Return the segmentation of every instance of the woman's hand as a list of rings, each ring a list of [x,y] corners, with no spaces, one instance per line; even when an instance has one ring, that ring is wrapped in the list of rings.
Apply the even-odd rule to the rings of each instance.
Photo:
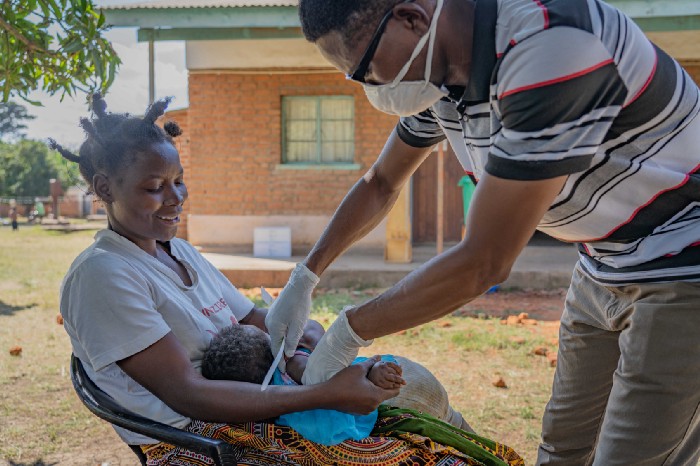
[[[375,356],[367,360],[343,369],[326,382],[324,389],[336,394],[337,402],[332,408],[341,411],[356,414],[368,414],[374,410],[383,402],[398,395],[400,388],[384,389],[373,384],[367,377],[369,370],[380,360],[380,356]]]

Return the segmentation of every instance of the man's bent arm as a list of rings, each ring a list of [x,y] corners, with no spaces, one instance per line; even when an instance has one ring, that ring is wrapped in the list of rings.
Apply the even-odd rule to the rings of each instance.
[[[350,246],[367,234],[380,223],[394,204],[402,188],[410,177],[430,153],[431,148],[416,148],[408,145],[402,141],[394,130],[390,136],[380,156],[368,173],[353,186],[338,208],[321,236],[305,260],[305,265],[319,277],[331,263]]]
[[[535,181],[518,181],[501,179],[486,174],[480,181],[470,208],[466,237],[460,244],[424,264],[378,297],[348,312],[349,323],[358,336],[364,339],[372,339],[425,323],[445,315],[485,292],[489,287],[506,279],[514,262],[531,237],[537,225],[565,183],[566,176],[552,179]]]

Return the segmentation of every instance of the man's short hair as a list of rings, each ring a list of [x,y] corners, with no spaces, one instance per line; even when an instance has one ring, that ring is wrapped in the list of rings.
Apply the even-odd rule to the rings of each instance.
[[[256,327],[248,325],[233,325],[222,330],[213,339],[203,358],[201,371],[204,377],[214,380],[233,380],[261,384],[273,361],[269,336]]]
[[[382,17],[395,5],[403,0],[299,0],[299,14],[302,30],[307,40],[314,43],[321,37],[333,31],[338,31],[347,45],[367,32],[377,27]]]

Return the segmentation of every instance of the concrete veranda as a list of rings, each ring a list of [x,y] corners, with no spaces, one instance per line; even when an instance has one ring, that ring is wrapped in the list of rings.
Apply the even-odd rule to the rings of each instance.
[[[413,262],[404,264],[385,262],[381,251],[349,251],[334,262],[322,276],[319,286],[323,288],[372,287],[389,287],[409,273],[435,256],[436,250],[434,245],[413,246]],[[517,260],[508,279],[502,284],[502,288],[521,288],[548,289],[568,286],[578,254],[574,246],[560,243],[550,239],[535,237],[523,251]],[[238,287],[283,287],[296,263],[303,260],[304,256],[295,256],[288,258],[264,258],[254,257],[250,254],[235,253],[218,250],[208,250],[204,248],[201,253],[220,270]]]

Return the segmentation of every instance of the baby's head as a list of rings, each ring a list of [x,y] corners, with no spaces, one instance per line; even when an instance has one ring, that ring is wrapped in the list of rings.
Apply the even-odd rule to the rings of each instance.
[[[204,377],[214,380],[233,380],[261,384],[268,370],[273,362],[269,335],[253,325],[235,325],[223,329],[213,339],[203,358],[201,371]]]

